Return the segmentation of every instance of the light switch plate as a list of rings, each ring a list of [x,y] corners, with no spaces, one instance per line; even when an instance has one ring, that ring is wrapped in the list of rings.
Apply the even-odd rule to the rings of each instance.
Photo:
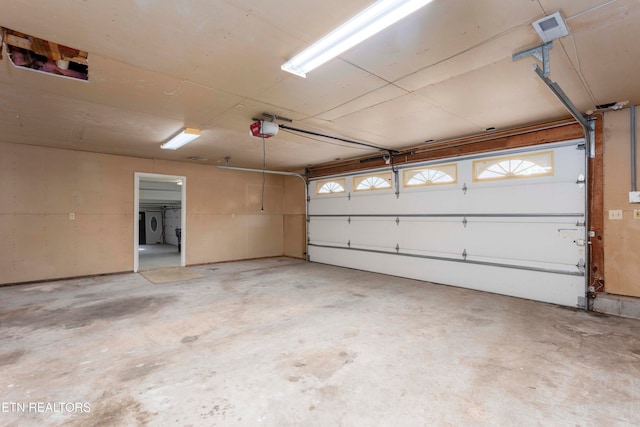
[[[609,219],[612,220],[621,220],[623,217],[623,211],[621,210],[609,210]]]
[[[640,209],[637,209],[633,211],[634,215],[633,218],[636,219],[640,219]]]

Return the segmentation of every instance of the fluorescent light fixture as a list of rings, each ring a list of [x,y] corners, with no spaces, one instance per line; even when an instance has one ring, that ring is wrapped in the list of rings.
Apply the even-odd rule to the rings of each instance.
[[[175,150],[185,145],[200,136],[200,130],[193,128],[185,128],[178,134],[165,143],[161,145],[161,149],[166,149]]]
[[[305,78],[307,73],[384,29],[421,8],[433,0],[379,0],[327,35],[282,65],[280,69]]]

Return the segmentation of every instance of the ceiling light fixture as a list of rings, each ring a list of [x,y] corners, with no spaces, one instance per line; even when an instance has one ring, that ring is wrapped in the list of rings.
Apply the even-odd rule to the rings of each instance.
[[[379,0],[340,26],[282,65],[280,69],[305,78],[307,73],[391,25],[421,8],[433,0]]]
[[[185,145],[200,136],[200,130],[193,128],[186,128],[165,143],[161,145],[161,149],[166,149],[175,150]]]

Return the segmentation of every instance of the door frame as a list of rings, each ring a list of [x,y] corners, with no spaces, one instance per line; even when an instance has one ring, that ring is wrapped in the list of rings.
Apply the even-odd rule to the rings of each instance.
[[[139,221],[140,193],[140,181],[149,178],[154,179],[181,180],[182,184],[181,189],[181,240],[180,267],[186,267],[186,189],[187,181],[186,176],[169,175],[150,173],[134,172],[134,228],[133,232],[134,242],[134,257],[133,272],[138,272],[139,266]]]

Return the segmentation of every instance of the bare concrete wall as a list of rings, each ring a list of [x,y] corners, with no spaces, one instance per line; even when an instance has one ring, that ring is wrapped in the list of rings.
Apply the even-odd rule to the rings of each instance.
[[[628,198],[631,185],[630,146],[630,110],[606,113],[604,119],[604,239],[605,261],[605,286],[608,293],[631,296],[640,297],[640,219],[634,219],[634,210],[640,210],[640,204],[630,204]],[[609,219],[609,210],[622,210],[623,215],[621,220]],[[636,138],[640,144],[640,133],[636,129]],[[640,162],[636,163],[640,177]],[[636,113],[636,123],[640,119]]]
[[[265,190],[265,211],[261,212],[261,175],[219,170],[209,166],[117,156],[15,144],[0,143],[0,247],[0,284],[126,271],[133,270],[134,172],[143,172],[187,176],[186,264],[194,264],[282,255],[284,251],[284,177],[267,175]],[[70,219],[70,213],[75,213],[75,219]]]

